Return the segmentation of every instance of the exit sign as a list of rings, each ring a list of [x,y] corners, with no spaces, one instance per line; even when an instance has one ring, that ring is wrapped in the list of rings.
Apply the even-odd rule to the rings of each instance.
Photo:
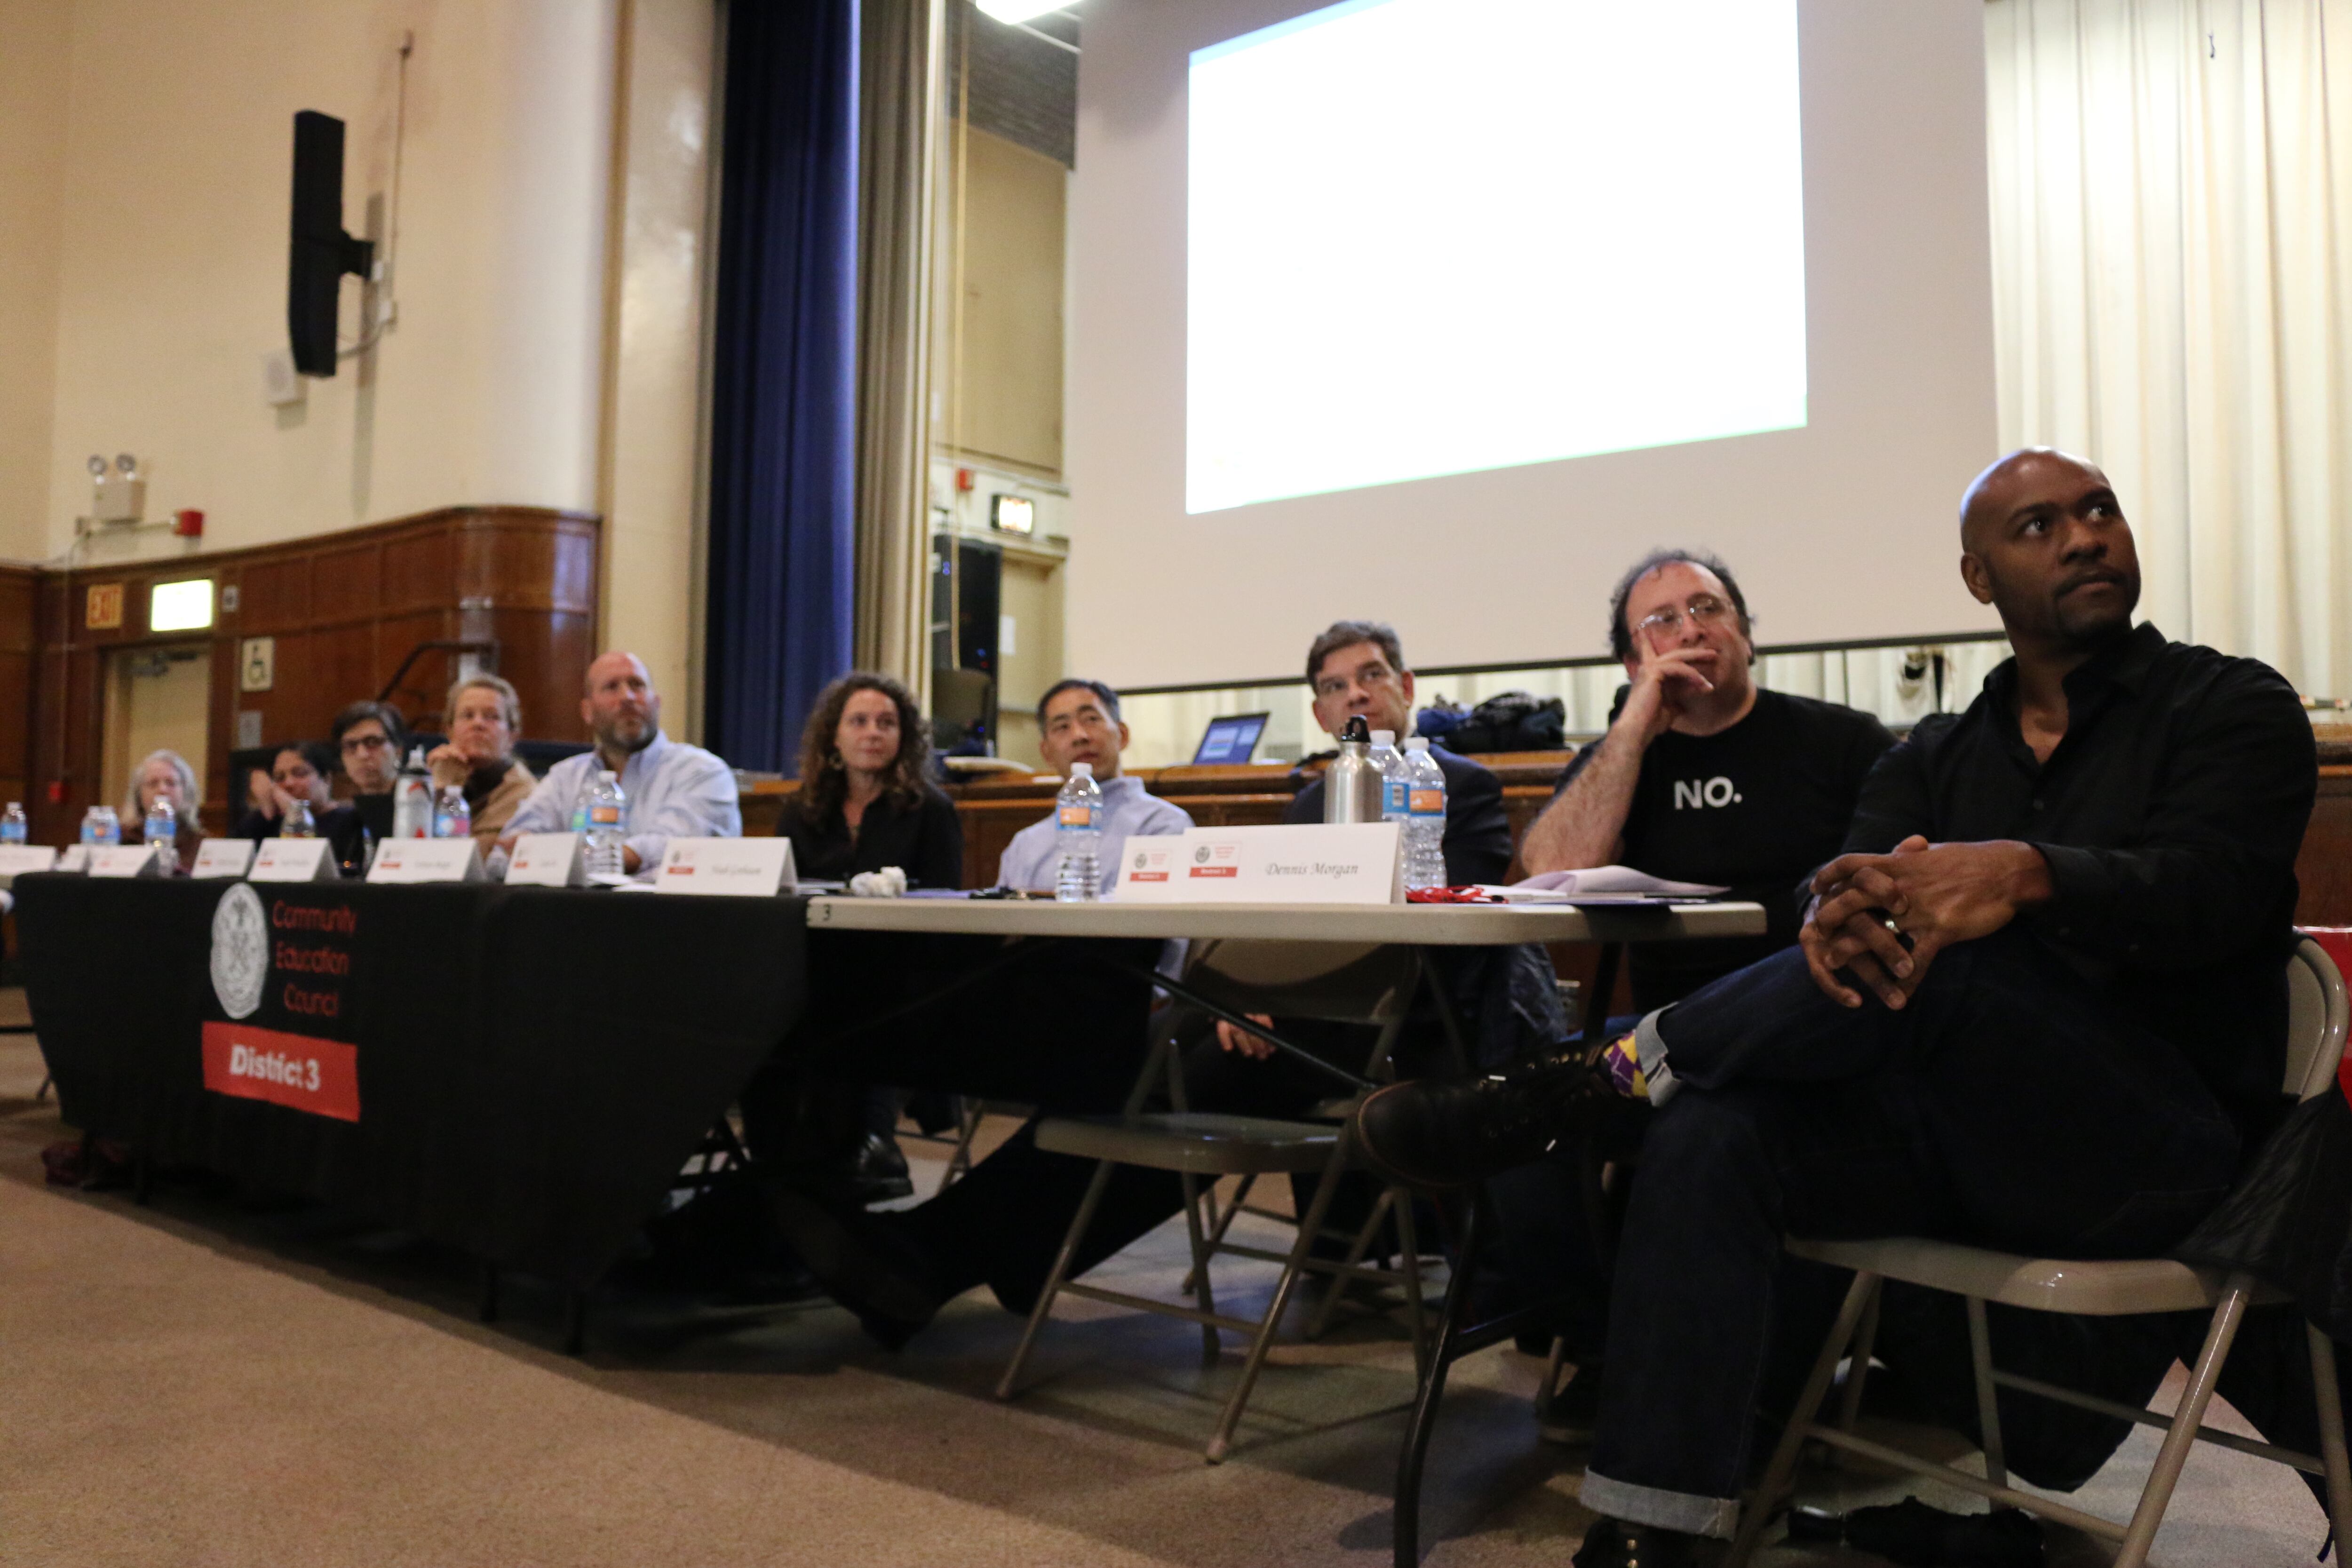
[[[123,584],[116,583],[90,584],[86,593],[85,629],[120,629],[123,623],[125,595]]]

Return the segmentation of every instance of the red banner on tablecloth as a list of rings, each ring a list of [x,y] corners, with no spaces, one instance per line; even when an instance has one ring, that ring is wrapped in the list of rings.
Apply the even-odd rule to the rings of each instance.
[[[2347,979],[2352,979],[2352,927],[2324,928],[2304,927],[2299,929],[2322,947]],[[2347,1100],[2352,1102],[2352,1057],[2339,1064],[2339,1085]]]
[[[202,1049],[205,1086],[212,1091],[237,1097],[262,1100],[306,1112],[355,1122],[361,1119],[354,1045],[233,1023],[206,1022],[203,1029]]]

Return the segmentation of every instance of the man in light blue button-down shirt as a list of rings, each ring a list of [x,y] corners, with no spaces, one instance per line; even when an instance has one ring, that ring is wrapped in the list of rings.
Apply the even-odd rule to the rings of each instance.
[[[627,798],[624,865],[632,877],[652,878],[672,837],[740,837],[741,822],[736,780],[730,765],[709,751],[667,738],[659,727],[660,701],[643,660],[617,650],[600,657],[589,668],[581,714],[596,739],[593,750],[556,763],[512,817],[498,848],[506,853],[522,834],[570,829],[599,770],[614,771]]]
[[[1089,763],[1105,799],[1097,862],[1106,896],[1116,883],[1122,846],[1129,837],[1179,835],[1194,825],[1184,810],[1148,792],[1140,781],[1120,773],[1120,758],[1130,733],[1120,719],[1118,694],[1102,683],[1075,678],[1063,679],[1049,689],[1039,707],[1040,754],[1066,780],[1076,762]],[[1056,816],[1050,809],[1045,817],[1018,833],[1002,854],[997,886],[1022,890],[1047,892],[1054,890],[1058,863]]]

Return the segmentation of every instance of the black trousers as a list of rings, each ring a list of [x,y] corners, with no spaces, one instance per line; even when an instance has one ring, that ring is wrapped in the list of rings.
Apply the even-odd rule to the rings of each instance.
[[[1024,1315],[1033,1310],[1096,1166],[1094,1162],[1037,1149],[1034,1121],[934,1198],[892,1219],[929,1260],[942,1296],[986,1284],[1008,1310]],[[1208,1016],[1186,1009],[1174,1026],[1190,1108],[1255,1117],[1291,1118],[1343,1090],[1339,1082],[1285,1056],[1261,1060],[1222,1050]],[[1181,1183],[1175,1173],[1123,1166],[1114,1170],[1072,1269],[1081,1274],[1146,1235],[1182,1210]],[[1362,1069],[1372,1037],[1370,1030],[1294,1022],[1281,1025],[1284,1035],[1353,1073]],[[1331,1224],[1343,1225],[1369,1201],[1360,1191],[1345,1211],[1335,1202]]]
[[[1676,1089],[1653,1119],[1628,1215],[1612,1295],[1600,1424],[1582,1495],[1588,1507],[1619,1518],[1698,1533],[1728,1534],[1752,1451],[1751,1414],[1772,1389],[1785,1288],[1784,1235],[1855,1238],[1916,1233],[2036,1254],[2088,1258],[2158,1255],[2223,1196],[2240,1155],[2235,1129],[2180,1054],[2164,1039],[2118,1020],[2084,982],[2027,933],[2015,929],[1944,952],[1907,1007],[1845,1009],[1820,994],[1794,949],[1706,986],[1659,1019]]]

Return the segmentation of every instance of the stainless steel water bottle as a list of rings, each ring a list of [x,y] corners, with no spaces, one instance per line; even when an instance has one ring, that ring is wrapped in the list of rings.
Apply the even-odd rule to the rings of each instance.
[[[1370,757],[1370,733],[1366,721],[1360,715],[1349,719],[1339,740],[1339,754],[1324,773],[1326,824],[1379,823],[1382,820],[1383,773]]]

